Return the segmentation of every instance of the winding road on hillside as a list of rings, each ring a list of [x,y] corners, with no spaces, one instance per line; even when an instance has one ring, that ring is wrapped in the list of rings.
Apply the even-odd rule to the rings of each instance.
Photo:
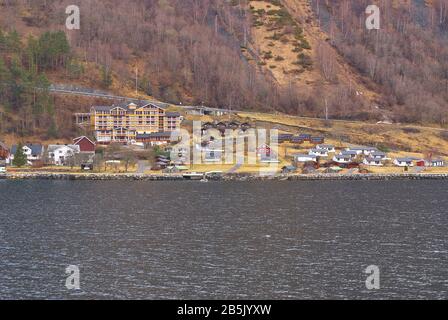
[[[110,93],[94,89],[81,87],[77,87],[69,85],[63,84],[53,84],[49,87],[49,91],[54,94],[69,95],[77,95],[89,97],[102,98],[114,100],[136,101],[142,100],[136,98],[120,96],[114,95]],[[195,108],[198,109],[204,109],[224,112],[229,113],[259,114],[264,112],[260,112],[237,110],[233,110],[218,108],[214,108],[202,106],[195,106],[177,105],[173,106],[187,110]],[[309,117],[297,116],[282,114],[284,116],[296,119],[313,120],[325,120],[322,118],[317,118]],[[440,131],[445,131],[446,129],[434,127],[427,126],[423,126],[409,125],[409,127],[416,127],[424,129],[428,129]],[[341,123],[361,123],[364,121],[349,120],[331,119],[331,121]],[[158,103],[162,103],[155,100],[151,102]],[[389,124],[392,125],[400,125],[399,123]]]

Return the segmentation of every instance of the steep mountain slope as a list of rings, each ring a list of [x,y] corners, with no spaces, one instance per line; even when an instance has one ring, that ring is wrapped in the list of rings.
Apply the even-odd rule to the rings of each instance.
[[[318,21],[309,1],[303,0],[271,0],[261,1],[257,0],[248,3],[253,18],[252,29],[252,46],[257,53],[258,61],[266,73],[270,73],[279,84],[284,87],[292,87],[304,97],[311,95],[315,106],[325,104],[333,116],[346,116],[351,113],[355,117],[361,111],[368,110],[368,106],[376,104],[377,94],[365,86],[367,79],[363,79],[328,42],[329,38],[318,25]],[[322,116],[322,108],[315,108],[319,110],[315,115]]]

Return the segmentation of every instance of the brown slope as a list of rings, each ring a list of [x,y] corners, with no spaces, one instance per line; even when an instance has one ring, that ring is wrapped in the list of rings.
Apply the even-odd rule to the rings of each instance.
[[[267,19],[262,20],[263,25],[259,23],[252,26],[253,46],[259,54],[260,59],[259,64],[263,65],[265,72],[270,72],[281,86],[292,84],[296,85],[298,89],[308,91],[318,87],[321,91],[329,90],[341,84],[347,86],[353,94],[360,94],[371,104],[377,100],[378,96],[376,92],[367,88],[366,83],[371,88],[375,87],[372,83],[360,76],[338,52],[335,48],[328,44],[330,36],[321,29],[308,0],[285,0],[275,1],[268,0],[264,1],[250,1],[249,5],[256,10],[277,10],[283,8],[288,12],[296,24],[302,28],[304,37],[312,49],[300,51],[310,56],[313,63],[313,68],[304,69],[295,64],[298,53],[294,51],[294,36],[286,36],[276,41],[269,39],[275,32],[282,33],[278,30],[270,31]],[[280,61],[275,60],[279,56],[285,59]],[[273,58],[266,59],[269,55]],[[261,20],[256,16],[257,21]]]

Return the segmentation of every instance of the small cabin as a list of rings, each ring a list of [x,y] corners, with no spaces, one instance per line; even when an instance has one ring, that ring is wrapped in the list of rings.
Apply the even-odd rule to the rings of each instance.
[[[228,126],[230,129],[235,130],[239,129],[240,127],[240,123],[236,121],[233,121],[229,123]]]
[[[347,156],[351,158],[352,159],[356,158],[358,155],[359,154],[355,151],[349,151],[345,150],[341,152],[340,155],[345,156]]]
[[[412,158],[398,158],[393,161],[393,162],[395,166],[402,167],[413,167],[414,165],[413,161],[415,160]]]
[[[363,160],[363,164],[370,166],[383,166],[382,160],[378,158],[368,157],[367,157]]]
[[[426,166],[431,167],[444,167],[445,165],[444,160],[442,159],[433,159],[426,161]]]
[[[309,155],[321,157],[328,157],[328,151],[323,149],[312,149],[309,151]]]
[[[311,135],[309,134],[303,134],[303,133],[299,135],[298,138],[300,140],[304,142],[305,141],[306,141],[310,142],[311,140]]]
[[[210,122],[205,122],[202,126],[202,130],[204,130],[205,131],[214,127],[214,124]]]
[[[341,154],[343,153],[336,155],[333,157],[333,161],[337,163],[348,163],[352,162],[353,159],[351,155],[349,154]]]
[[[323,144],[325,142],[325,138],[323,137],[311,137],[309,141],[313,144]]]
[[[224,131],[228,128],[228,125],[224,122],[219,122],[216,124],[216,128],[221,131],[225,130]]]
[[[292,143],[296,144],[300,144],[304,143],[305,140],[304,140],[298,136],[293,136],[290,141]]]
[[[374,147],[366,147],[363,146],[359,147],[351,147],[346,149],[346,151],[353,151],[357,153],[357,155],[363,155],[368,156],[375,152],[378,152],[378,149]]]
[[[425,167],[426,165],[426,161],[424,160],[420,160],[416,161],[416,166],[419,167]]]
[[[242,123],[240,126],[242,131],[244,132],[250,129],[251,129],[251,127],[250,123],[244,122],[246,123]]]
[[[316,149],[321,150],[325,150],[329,153],[334,153],[336,151],[334,146],[329,144],[318,144],[316,147]]]
[[[278,137],[278,143],[290,142],[292,140],[293,136],[293,134],[279,134]]]
[[[313,155],[305,154],[295,154],[293,155],[294,159],[294,162],[299,163],[313,162],[317,162],[317,156]]]
[[[162,145],[170,143],[172,134],[171,132],[158,132],[154,133],[138,133],[136,137],[137,142],[147,143],[151,145]]]
[[[370,158],[372,158],[376,160],[386,160],[387,156],[387,154],[383,152],[379,151],[375,151],[370,154]]]

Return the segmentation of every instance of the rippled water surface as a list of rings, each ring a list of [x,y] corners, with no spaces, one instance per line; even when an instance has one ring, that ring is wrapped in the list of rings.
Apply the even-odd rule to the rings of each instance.
[[[268,299],[427,298],[448,299],[448,181],[369,181],[264,182],[242,183],[157,182],[27,181],[0,181],[0,298],[83,299],[87,298],[110,299],[124,298],[151,299],[175,298]],[[78,264],[81,274],[81,290],[76,293],[65,288],[65,267]],[[366,290],[364,271],[369,264],[380,267],[380,291]]]

